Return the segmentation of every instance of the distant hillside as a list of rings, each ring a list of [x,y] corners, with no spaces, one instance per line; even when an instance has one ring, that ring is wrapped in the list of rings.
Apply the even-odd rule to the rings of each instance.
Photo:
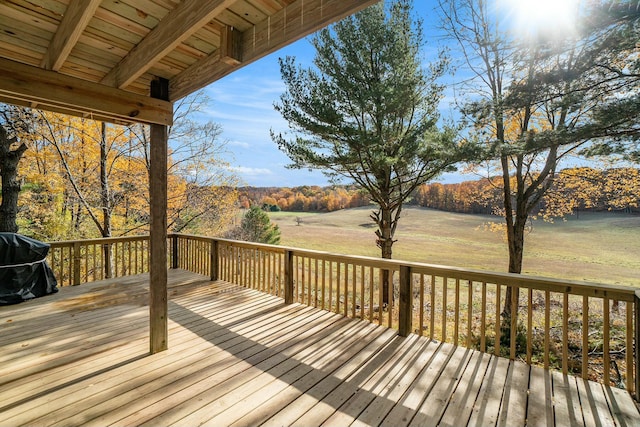
[[[615,168],[604,170],[589,168],[569,168],[557,173],[554,184],[533,214],[545,213],[553,217],[560,217],[581,212],[620,211],[631,213],[640,213],[640,170],[635,168]],[[291,188],[265,187],[243,187],[238,189],[240,205],[245,208],[256,205],[272,211],[309,212],[327,212],[370,205],[370,199],[366,192],[353,185],[324,187],[314,186],[303,186]],[[452,212],[480,214],[490,214],[503,205],[503,191],[499,184],[501,180],[480,179],[456,184],[428,183],[417,188],[406,204]]]

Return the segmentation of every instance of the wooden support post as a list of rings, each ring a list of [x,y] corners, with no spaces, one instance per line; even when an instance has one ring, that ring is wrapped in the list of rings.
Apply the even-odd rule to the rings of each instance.
[[[218,280],[218,250],[219,244],[218,240],[211,240],[210,255],[210,281],[214,281]]]
[[[168,314],[167,291],[167,173],[168,139],[167,126],[158,124],[152,124],[150,130],[150,172],[149,176],[150,194],[150,330],[150,353],[155,353],[166,350],[168,346]],[[157,78],[151,81],[151,97],[168,101],[168,79]]]
[[[72,285],[76,286],[81,284],[81,249],[80,242],[74,242],[73,247],[73,272]]]
[[[178,247],[178,236],[174,234],[174,235],[171,236],[172,242],[172,267],[173,269],[177,269],[179,268]]]
[[[412,323],[412,296],[411,269],[409,266],[401,265],[399,272],[399,331],[399,335],[405,337],[411,333]]]
[[[293,270],[294,266],[293,259],[293,252],[289,250],[285,250],[284,267],[284,273],[285,287],[284,291],[285,297],[285,304],[292,304],[294,297],[294,289]]]
[[[640,402],[640,290],[636,290],[634,299],[635,333],[634,353],[635,369],[635,391],[634,395],[637,402]],[[627,367],[627,369],[633,372],[633,367]]]

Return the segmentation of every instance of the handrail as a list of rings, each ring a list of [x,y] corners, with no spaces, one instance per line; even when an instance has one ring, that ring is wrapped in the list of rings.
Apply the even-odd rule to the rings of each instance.
[[[402,336],[412,332],[432,338],[551,368],[556,367],[567,373],[580,374],[584,377],[623,386],[640,398],[637,369],[640,364],[634,342],[638,342],[640,291],[628,286],[591,283],[419,263],[331,253],[313,250],[179,234],[171,234],[177,267],[189,270],[283,297],[287,303],[297,302],[397,328]],[[387,271],[392,280],[387,305],[380,288]],[[512,315],[508,318],[502,314],[505,303],[511,306]],[[512,289],[512,301],[505,301],[508,287]],[[602,365],[604,372],[600,373],[595,365]]]
[[[399,335],[417,334],[542,366],[624,387],[640,399],[639,351],[633,349],[640,341],[640,290],[629,286],[601,284],[469,269],[429,264],[332,253],[320,251],[183,234],[168,234],[168,266],[187,270],[282,297],[286,303],[300,303],[399,329]],[[52,243],[49,259],[60,282],[65,285],[107,278],[109,262],[112,277],[148,271],[148,236],[126,237]],[[505,299],[508,288],[512,290],[510,302]],[[511,308],[511,317],[504,314],[504,308]]]
[[[51,242],[47,260],[52,269],[57,280],[61,286],[76,285],[103,279],[141,273],[149,271],[148,243],[149,235],[140,235],[132,236],[66,241]]]

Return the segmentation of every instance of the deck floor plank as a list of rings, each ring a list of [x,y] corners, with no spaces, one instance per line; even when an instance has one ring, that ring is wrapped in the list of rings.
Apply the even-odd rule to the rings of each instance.
[[[298,396],[295,400],[283,407],[274,407],[275,410],[261,425],[265,427],[273,426],[291,425],[319,402],[321,401],[350,377],[382,348],[384,348],[396,339],[396,334],[391,329],[380,328],[382,334],[372,334],[366,338],[367,345],[354,355],[349,358],[349,360],[329,375],[324,375],[321,380],[316,383],[302,394],[296,393]]]
[[[603,388],[601,384],[585,380],[580,378],[576,378],[580,399],[582,409],[586,426],[593,427],[613,427],[616,425],[609,411],[607,400]]]
[[[551,372],[537,367],[530,368],[530,376],[529,397],[527,407],[527,425],[536,427],[539,426],[555,426],[554,404],[552,386]]]
[[[453,427],[462,425],[466,425],[470,417],[485,376],[491,358],[490,354],[476,353],[469,362],[456,388],[449,401],[446,409],[439,425]]]
[[[505,384],[510,385],[504,389],[498,423],[498,427],[509,427],[515,425],[523,425],[526,419],[527,403],[529,384],[530,367],[523,362],[513,361],[510,363]]]
[[[217,351],[207,352],[205,357],[200,350],[184,358],[181,353],[179,358],[172,358],[171,364],[166,364],[162,358],[158,358],[159,365],[146,365],[138,369],[135,378],[129,380],[127,384],[113,387],[118,391],[113,394],[118,397],[104,400],[104,396],[96,396],[85,411],[75,414],[73,418],[65,419],[66,425],[87,425],[95,419],[98,425],[104,425],[106,420],[98,417],[112,418],[120,416],[125,411],[123,403],[132,408],[137,409],[142,398],[144,406],[149,399],[156,399],[181,388],[185,384],[195,381],[206,381],[212,365],[226,373],[230,373],[233,369],[224,369],[237,364],[248,369],[252,365],[237,359],[235,352],[245,350],[255,352],[263,351],[264,347],[252,340],[246,340],[232,332],[228,332],[218,338],[221,343]],[[298,331],[302,324],[293,322],[286,326],[291,332]],[[145,375],[137,375],[143,371]],[[145,368],[153,369],[147,372]],[[159,375],[158,371],[164,372]]]
[[[0,426],[66,426],[205,425],[218,426],[345,425],[360,426],[457,425],[541,425],[636,426],[640,413],[627,392],[568,376],[413,335],[403,339],[390,329],[298,304],[285,305],[282,299],[222,281],[210,282],[206,277],[179,270],[169,270],[169,350],[151,355],[148,350],[148,275],[125,277],[61,289],[59,293],[13,306],[0,306]]]
[[[376,338],[382,334],[383,330],[365,322],[352,323],[358,326],[349,333],[353,337],[348,341],[340,341],[327,337],[328,341],[325,345],[332,348],[326,355],[316,356],[315,360],[310,360],[310,366],[314,367],[294,382],[275,381],[269,386],[252,393],[247,399],[256,399],[250,408],[242,407],[241,414],[236,414],[237,418],[224,425],[239,426],[253,426],[261,424],[268,419],[269,415],[275,413],[281,408],[287,407],[295,400],[323,379],[332,374],[351,360],[354,352],[359,352],[369,344],[369,340]],[[344,345],[348,346],[346,352]]]
[[[429,341],[420,340],[424,348],[418,349],[418,353],[414,357],[392,382],[389,383],[381,396],[376,396],[374,400],[365,408],[352,425],[354,427],[359,427],[373,425],[380,425],[383,420],[393,409],[422,372],[424,366],[430,362],[438,352],[439,346],[435,341],[427,340]]]
[[[584,418],[582,414],[582,410],[580,405],[578,392],[574,377],[568,376],[556,371],[552,372],[555,416],[555,425],[559,427],[571,427],[573,426],[580,427],[584,426]]]
[[[468,364],[474,355],[472,350],[461,347],[457,347],[438,380],[415,415],[410,424],[415,426],[436,425],[439,423],[445,411],[451,396],[455,390],[462,375]],[[480,355],[480,353],[475,354]]]
[[[499,418],[503,394],[509,367],[509,360],[492,356],[486,371],[484,380],[480,389],[472,410],[469,420],[469,425],[480,426],[496,426]]]
[[[409,425],[413,417],[437,382],[441,374],[448,365],[448,361],[453,355],[455,347],[447,345],[439,344],[436,352],[433,358],[428,361],[426,366],[422,367],[421,371],[415,381],[410,385],[405,393],[398,401],[396,405],[382,421],[380,425],[386,427],[403,427]]]

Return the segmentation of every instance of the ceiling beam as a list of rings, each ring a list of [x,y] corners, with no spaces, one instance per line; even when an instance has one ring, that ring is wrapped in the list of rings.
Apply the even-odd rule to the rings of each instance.
[[[102,79],[101,83],[118,88],[124,88],[132,83],[158,61],[169,53],[177,46],[235,2],[237,0],[185,0],[160,21],[156,27],[121,60],[119,64],[115,67]]]
[[[297,0],[258,24],[252,28],[242,33],[241,62],[225,60],[219,50],[197,62],[170,80],[170,100],[174,101],[229,74],[236,69],[255,61],[295,41],[306,36],[364,8],[378,2],[378,0]]]
[[[62,66],[76,44],[100,4],[102,0],[72,0],[68,6],[61,22],[54,36],[49,45],[46,53],[40,64],[41,67],[49,70],[58,71]]]
[[[136,123],[171,125],[173,118],[173,104],[169,102],[110,87],[5,59],[0,58],[0,99],[19,105],[37,104],[38,108],[117,123]]]

